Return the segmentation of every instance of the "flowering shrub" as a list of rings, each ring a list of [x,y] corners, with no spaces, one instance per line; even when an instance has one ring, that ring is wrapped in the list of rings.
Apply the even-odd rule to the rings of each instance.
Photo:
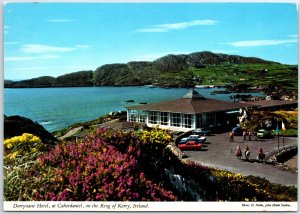
[[[21,136],[13,137],[4,141],[4,192],[4,200],[31,200],[31,190],[32,184],[35,188],[36,183],[34,180],[36,179],[35,175],[31,174],[31,172],[36,172],[39,170],[35,168],[36,163],[35,161],[38,156],[43,152],[46,147],[41,141],[39,137],[33,135],[31,134],[25,133]]]
[[[177,157],[173,155],[169,149],[166,149],[166,146],[172,142],[172,138],[167,130],[160,130],[156,128],[149,131],[145,130],[138,132],[130,132],[126,133],[121,131],[112,130],[104,128],[98,130],[97,133],[92,134],[89,138],[94,138],[96,137],[105,140],[109,144],[115,146],[118,150],[124,154],[128,152],[128,148],[130,147],[134,148],[134,151],[138,152],[143,155],[135,156],[138,162],[146,175],[152,179],[156,179],[161,181],[160,175],[164,172],[162,171],[159,173],[154,174],[149,165],[156,165],[159,169],[163,170],[171,165],[174,160],[177,160]]]
[[[145,143],[160,143],[166,145],[172,142],[172,138],[170,134],[169,134],[167,130],[163,129],[158,129],[156,126],[156,128],[149,131],[145,130],[139,132],[139,136],[140,140],[144,142]]]
[[[33,135],[28,133],[25,133],[21,136],[16,136],[11,138],[4,141],[4,153],[6,161],[14,161],[17,157],[29,155],[29,154],[39,152],[46,148],[45,147],[45,146],[42,142],[39,137]]]
[[[128,139],[125,134],[120,140],[121,135],[117,134],[111,134],[103,130],[98,133],[103,137],[91,136],[80,143],[67,143],[57,146],[47,154],[40,156],[38,161],[41,166],[45,170],[38,176],[40,180],[48,179],[48,182],[34,191],[34,200],[82,200],[87,201],[91,200],[112,201],[144,201],[149,200],[153,201],[168,200],[174,200],[176,199],[171,192],[163,189],[151,181],[147,179],[140,167],[137,159],[140,155],[140,150],[129,145],[125,153],[120,152],[115,146],[109,144],[104,140],[105,136],[110,140],[118,138],[117,145],[123,145]],[[47,170],[50,166],[53,170],[53,174],[48,178]]]
[[[273,201],[297,201],[297,197],[298,193],[297,188],[293,186],[286,186],[278,184],[273,184],[271,183],[267,180],[266,179],[253,176],[246,176],[245,179],[246,179],[251,183],[258,188],[260,192],[269,193],[266,195],[269,195]],[[258,197],[257,200],[259,199]]]
[[[212,175],[214,178],[214,183],[218,191],[217,200],[243,201],[297,201],[297,189],[294,187],[286,187],[281,185],[273,184],[266,180],[262,178],[251,176],[243,176],[239,174],[232,173],[225,170],[220,170],[211,168]]]

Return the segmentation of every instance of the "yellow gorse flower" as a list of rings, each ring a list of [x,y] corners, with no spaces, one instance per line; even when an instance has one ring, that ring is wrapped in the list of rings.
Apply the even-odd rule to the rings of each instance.
[[[172,139],[171,135],[170,135],[166,129],[158,129],[156,126],[156,128],[150,131],[144,130],[140,133],[140,139],[144,141],[145,142],[160,143],[170,143]]]
[[[26,155],[30,153],[34,153],[40,151],[45,147],[40,138],[32,134],[28,133],[25,133],[20,136],[16,136],[5,140],[4,143],[5,152],[4,150],[5,157],[6,159],[13,160],[17,158],[17,157],[21,155],[22,156]]]

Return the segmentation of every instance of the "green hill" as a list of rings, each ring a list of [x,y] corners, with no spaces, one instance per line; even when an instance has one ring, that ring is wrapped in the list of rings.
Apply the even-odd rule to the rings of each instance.
[[[53,86],[53,82],[55,79],[54,77],[46,76],[42,76],[44,77],[32,78],[34,79],[25,80],[14,82],[10,82],[10,87],[13,88],[36,88],[51,87]]]
[[[80,71],[60,76],[56,78],[52,77],[42,77],[15,82],[5,80],[5,87],[19,88],[20,87],[62,87],[95,86],[128,86],[147,85],[151,84],[163,87],[193,87],[196,85],[230,85],[245,84],[269,90],[277,87],[283,90],[297,92],[298,86],[298,65],[286,65],[253,57],[244,57],[236,55],[218,54],[205,51],[188,54],[174,55],[171,54],[157,59],[151,62],[146,61],[110,64],[103,65],[99,67],[94,71]]]
[[[63,75],[56,78],[55,79],[53,82],[52,86],[55,87],[77,87],[92,86],[94,85],[93,80],[93,71],[78,71],[80,72],[76,72]]]

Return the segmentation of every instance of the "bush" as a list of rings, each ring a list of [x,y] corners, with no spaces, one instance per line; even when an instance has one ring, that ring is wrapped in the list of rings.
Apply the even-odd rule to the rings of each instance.
[[[36,181],[35,183],[36,176],[30,173],[37,172],[37,170],[35,167],[36,163],[35,161],[38,156],[46,149],[46,145],[42,143],[39,137],[33,135],[31,134],[25,133],[21,136],[13,137],[4,141],[4,200],[31,200],[32,190],[31,188],[36,186]]]
[[[29,155],[33,153],[40,152],[46,149],[45,145],[42,142],[39,137],[33,135],[31,134],[25,133],[21,136],[19,136],[13,137],[4,141],[4,149],[5,161],[13,161],[18,157]]]
[[[232,173],[225,170],[211,169],[212,174],[214,177],[214,182],[216,186],[218,193],[218,200],[241,201],[297,201],[297,187],[289,187],[281,185],[271,183],[266,179],[253,176],[243,176],[239,174]]]
[[[105,140],[112,140],[121,136],[116,134],[112,135],[108,132],[103,131],[99,131],[97,136],[91,136],[80,143],[67,143],[57,146],[47,154],[39,157],[38,162],[43,170],[39,176],[39,180],[48,179],[46,184],[35,190],[34,200],[69,200],[88,201],[92,200],[111,201],[147,201],[174,200],[176,199],[172,192],[164,190],[159,186],[146,178],[137,160],[140,155],[140,150],[130,145],[121,152],[116,148]],[[125,144],[129,138],[124,135],[122,141],[116,141],[118,145]],[[49,167],[55,173],[47,174]]]

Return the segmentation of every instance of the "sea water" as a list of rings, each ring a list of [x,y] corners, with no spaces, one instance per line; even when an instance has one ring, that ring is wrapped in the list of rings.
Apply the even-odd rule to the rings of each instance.
[[[75,123],[89,121],[114,111],[126,111],[126,106],[139,105],[139,103],[152,103],[180,98],[187,93],[190,89],[182,88],[172,88],[168,89],[164,88],[144,86],[140,87],[136,86],[134,87],[94,87],[50,88],[40,88],[4,89],[4,114],[7,116],[18,115],[26,117],[44,126],[50,132],[64,128]],[[234,94],[224,94],[210,95],[213,90],[225,90],[214,88],[195,88],[195,90],[205,97],[230,101],[229,96]],[[135,102],[125,102],[132,99]],[[253,95],[262,95],[258,93]]]

